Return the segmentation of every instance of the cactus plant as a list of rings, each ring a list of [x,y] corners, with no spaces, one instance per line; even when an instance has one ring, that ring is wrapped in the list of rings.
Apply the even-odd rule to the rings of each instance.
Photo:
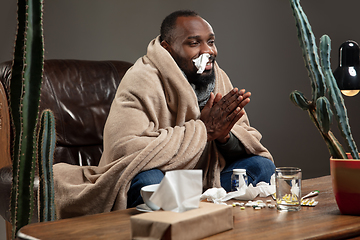
[[[36,158],[34,147],[36,136],[36,126],[38,114],[39,99],[43,68],[43,49],[42,26],[42,3],[38,1],[32,1],[18,0],[18,21],[17,36],[15,46],[11,80],[10,85],[10,105],[14,136],[14,141],[12,149],[13,171],[13,179],[11,199],[11,219],[13,227],[13,239],[18,230],[23,226],[28,224],[33,213],[33,185],[35,172]]]
[[[51,110],[47,109],[42,112],[41,115],[37,143],[37,157],[39,165],[39,194],[38,215],[41,222],[47,221],[51,221],[56,220],[55,201],[52,164],[53,166],[53,159],[55,148],[56,137],[55,126],[55,120],[54,115]]]
[[[18,0],[17,5],[18,5],[17,20],[18,24],[15,45],[9,96],[10,105],[11,121],[14,141],[12,147],[13,177],[11,200],[11,221],[13,228],[13,238],[15,238],[17,231],[23,226],[29,223],[33,213],[34,205],[34,182],[36,163],[36,149],[37,137],[36,130],[38,118],[40,96],[44,63],[43,36],[42,16],[43,12],[43,0]],[[44,167],[48,171],[48,167]]]
[[[321,134],[327,145],[330,153],[333,158],[347,159],[346,151],[330,130],[333,117],[333,115],[338,123],[339,129],[354,159],[359,159],[358,150],[351,133],[347,111],[341,93],[331,70],[330,63],[331,40],[329,36],[323,35],[320,41],[320,58],[319,56],[314,35],[307,17],[300,4],[300,0],[290,0],[290,4],[292,9],[296,24],[300,46],[301,47],[306,68],[311,82],[312,90],[312,100],[310,101],[305,98],[304,94],[299,91],[294,91],[290,94],[290,98],[293,103],[302,109],[308,111],[310,117]]]

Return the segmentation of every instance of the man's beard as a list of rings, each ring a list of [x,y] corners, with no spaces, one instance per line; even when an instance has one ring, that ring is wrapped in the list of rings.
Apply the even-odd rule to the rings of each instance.
[[[193,84],[198,88],[207,87],[207,85],[215,81],[215,76],[214,65],[211,70],[206,71],[202,74],[197,74],[196,72],[192,73],[189,74],[185,73],[189,82]],[[208,72],[210,73],[207,73]],[[205,73],[207,74],[204,74]]]

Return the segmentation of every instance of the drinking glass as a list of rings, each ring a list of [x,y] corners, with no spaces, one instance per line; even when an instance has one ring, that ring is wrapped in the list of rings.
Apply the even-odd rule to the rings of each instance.
[[[302,173],[300,168],[292,167],[279,167],[275,169],[276,189],[276,203],[278,211],[299,211],[301,207],[301,183]]]

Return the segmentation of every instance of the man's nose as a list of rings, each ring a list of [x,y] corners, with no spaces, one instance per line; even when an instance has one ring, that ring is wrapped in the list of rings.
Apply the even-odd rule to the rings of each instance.
[[[214,53],[214,48],[205,43],[205,44],[202,45],[200,55],[205,53],[209,53],[211,55],[215,54]]]

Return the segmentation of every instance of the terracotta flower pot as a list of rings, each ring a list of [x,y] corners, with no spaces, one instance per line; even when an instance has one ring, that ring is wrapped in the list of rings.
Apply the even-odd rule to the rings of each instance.
[[[360,215],[360,160],[346,159],[334,159],[330,158],[330,165],[332,181],[333,189],[337,204],[339,209],[342,214],[355,215]]]

